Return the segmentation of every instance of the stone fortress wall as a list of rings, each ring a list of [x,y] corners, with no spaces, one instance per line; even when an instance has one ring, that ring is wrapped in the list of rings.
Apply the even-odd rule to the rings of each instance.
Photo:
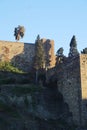
[[[83,123],[87,124],[87,54],[81,54],[80,57],[80,74],[81,88],[81,100],[82,98],[81,102],[81,106],[82,114],[81,112],[82,116],[81,114],[82,118],[82,123],[85,124]]]
[[[67,62],[66,62],[59,66],[55,68],[54,65],[55,65],[54,45],[54,41],[52,40],[42,39],[43,44],[46,52],[46,55],[49,54],[51,62],[50,63],[50,68],[51,68],[47,74],[48,80],[51,78],[51,79],[56,78],[57,82],[58,89],[62,94],[65,101],[68,105],[70,110],[71,111],[73,116],[74,122],[80,125],[81,124],[87,124],[87,54],[80,54],[79,56],[71,58],[68,58]],[[35,46],[36,45],[32,44],[16,42],[0,41],[0,60],[5,61],[10,61],[19,66],[19,68],[26,70],[24,71],[29,71],[32,65],[34,56],[35,54]],[[54,68],[52,68],[53,66]]]
[[[0,60],[3,61],[10,61],[16,66],[20,69],[25,70],[23,71],[28,71],[32,68],[33,60],[35,53],[35,44],[33,43],[26,43],[16,42],[4,41],[0,41]],[[54,42],[53,40],[43,39],[42,40],[43,44],[45,48],[48,49],[48,54],[50,55],[50,60],[51,60],[50,64],[50,68],[54,66],[55,62],[54,49]],[[47,50],[45,51],[46,52]]]
[[[68,104],[71,114],[72,112],[74,122],[77,124],[81,124],[81,91],[80,76],[80,68],[79,61],[79,57],[76,57],[72,59],[68,59],[67,63],[66,63],[61,67],[59,68],[62,68],[62,72],[60,72],[58,73],[57,71],[57,75],[61,75],[61,77],[58,77],[57,83],[58,89],[62,94],[65,102]]]
[[[17,42],[12,42],[4,41],[0,41],[0,60],[3,61],[10,61],[14,64],[17,65],[21,70],[23,67],[26,68],[24,67],[25,65],[27,70],[28,70],[32,63],[32,59],[34,56],[34,51],[35,47],[34,44],[30,44]]]
[[[70,111],[72,114],[74,122],[79,125],[83,125],[87,124],[87,54],[81,54],[77,56],[72,58],[67,58],[66,62],[57,66],[58,67],[52,68],[52,69],[48,71],[47,81],[49,82],[51,78],[51,81],[53,76],[55,81],[56,80],[57,81],[58,91],[63,95],[64,101],[68,104]]]

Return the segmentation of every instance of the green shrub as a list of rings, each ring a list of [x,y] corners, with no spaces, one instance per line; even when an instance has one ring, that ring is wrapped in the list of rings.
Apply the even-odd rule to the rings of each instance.
[[[12,65],[10,62],[0,62],[0,70],[2,71],[6,71],[19,73],[25,73],[21,70],[20,70]]]

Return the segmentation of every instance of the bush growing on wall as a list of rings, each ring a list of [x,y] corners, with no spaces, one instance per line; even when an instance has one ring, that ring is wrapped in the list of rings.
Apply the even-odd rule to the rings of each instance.
[[[19,73],[23,73],[23,71],[18,69],[19,68],[14,67],[10,62],[7,62],[3,61],[5,62],[0,62],[0,70],[2,71],[6,71]]]

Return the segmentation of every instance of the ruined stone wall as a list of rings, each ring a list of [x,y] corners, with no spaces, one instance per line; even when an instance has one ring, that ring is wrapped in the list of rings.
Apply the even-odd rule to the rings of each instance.
[[[87,54],[81,54],[80,57],[80,65],[81,79],[81,90],[82,98],[81,102],[82,116],[82,122],[83,124],[87,124]]]
[[[72,113],[74,122],[77,124],[80,124],[81,122],[81,92],[80,77],[80,72],[79,61],[79,57],[77,57],[73,59],[69,59],[67,63],[62,65],[61,69],[62,71],[63,72],[57,74],[59,75],[57,84],[58,86],[58,90],[62,93],[64,100],[69,106],[69,108]]]
[[[0,41],[0,60],[3,61],[11,61],[13,64],[21,69],[23,69],[25,71],[29,71],[30,67],[31,68],[33,60],[32,62],[32,60],[35,54],[35,46],[34,44],[26,43],[14,42],[4,41]]]
[[[35,44],[29,43],[14,42],[8,41],[0,41],[0,60],[3,61],[10,61],[16,66],[20,69],[25,70],[23,71],[27,71],[31,70],[33,62],[33,60],[35,53]],[[49,69],[50,68],[51,68],[55,65],[55,61],[54,48],[54,42],[53,40],[43,39],[42,40],[44,47],[46,56],[50,55],[50,57],[49,57],[51,62],[50,63]]]
[[[79,56],[71,58],[67,58],[66,62],[64,63],[59,65],[53,69],[52,69],[48,71],[47,79],[49,82],[50,78],[55,77],[57,81],[58,91],[60,91],[62,93],[64,100],[68,105],[70,110],[72,113],[74,122],[79,125],[83,125],[87,124],[87,54],[80,54]]]

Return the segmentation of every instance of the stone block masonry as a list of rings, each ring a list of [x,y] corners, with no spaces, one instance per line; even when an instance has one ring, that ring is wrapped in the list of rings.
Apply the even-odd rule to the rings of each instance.
[[[28,71],[26,72],[30,71],[33,66],[33,61],[35,54],[35,44],[33,43],[24,43],[18,42],[4,41],[0,41],[0,60],[3,61],[9,61],[11,62],[20,69],[24,70],[22,71]],[[50,68],[54,67],[55,63],[54,47],[54,42],[53,40],[45,39],[41,39],[44,47],[46,56],[48,56],[49,54],[50,58],[49,56],[50,60],[50,64],[49,68]]]
[[[31,68],[33,60],[32,62],[32,60],[35,54],[35,45],[30,43],[29,44],[27,43],[14,42],[4,41],[0,41],[0,60],[3,61],[10,61],[16,66],[25,71],[29,71],[30,67]]]
[[[49,80],[55,78],[57,81],[58,90],[60,91],[63,96],[64,100],[68,105],[71,112],[72,113],[74,122],[79,125],[83,125],[87,124],[87,54],[81,54],[75,57],[69,58],[68,56],[65,62],[58,66],[54,67],[55,65],[54,45],[54,41],[52,40],[46,39],[42,39],[42,40],[44,47],[46,56],[50,58],[50,68],[47,74],[47,80]],[[35,53],[35,44],[29,43],[12,42],[6,41],[0,41],[0,61],[11,61],[14,65],[27,72],[32,69],[33,60]],[[54,68],[52,68],[53,66]]]
[[[67,62],[65,62],[61,64],[60,64],[53,69],[53,68],[49,70],[47,78],[48,78],[47,80],[51,79],[52,81],[52,79],[50,78],[55,77],[57,81],[58,91],[60,91],[60,92],[63,96],[64,100],[68,105],[71,113],[72,113],[74,123],[76,123],[76,124],[84,126],[87,125],[87,54],[81,54],[75,57],[70,58],[68,57],[66,61]]]
[[[73,119],[75,123],[80,125],[81,123],[81,91],[80,76],[79,57],[75,57],[77,58],[69,59],[68,59],[67,63],[60,67],[62,71],[63,72],[59,72],[58,75],[62,75],[58,77],[57,86],[58,84],[58,90],[62,93],[64,100],[68,105],[71,112],[72,112],[73,118]]]
[[[81,102],[81,106],[82,114],[81,112],[82,116],[81,114],[82,118],[82,122],[84,125],[84,122],[87,126],[87,54],[81,54],[80,57],[80,68],[81,82],[81,94],[82,98]]]

